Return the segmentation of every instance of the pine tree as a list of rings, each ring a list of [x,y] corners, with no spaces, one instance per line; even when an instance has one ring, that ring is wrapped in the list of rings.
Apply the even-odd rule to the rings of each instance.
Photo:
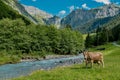
[[[88,48],[92,46],[93,45],[92,42],[93,41],[89,33],[88,34],[85,41],[85,47]]]

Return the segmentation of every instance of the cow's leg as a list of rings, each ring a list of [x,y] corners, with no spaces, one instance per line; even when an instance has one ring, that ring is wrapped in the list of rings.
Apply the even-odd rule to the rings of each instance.
[[[97,63],[100,69],[100,63],[102,62],[98,61]]]
[[[103,69],[104,67],[104,63],[103,59],[99,61],[101,62]]]
[[[86,69],[88,65],[88,61],[86,59]]]
[[[91,69],[93,66],[94,61],[92,59],[91,61]]]
[[[101,62],[99,61],[97,63],[99,66]]]
[[[102,59],[102,65],[104,69],[104,61]]]

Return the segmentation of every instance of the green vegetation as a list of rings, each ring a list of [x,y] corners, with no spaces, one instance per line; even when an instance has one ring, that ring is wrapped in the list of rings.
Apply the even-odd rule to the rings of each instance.
[[[119,44],[120,44],[120,41],[116,42]]]
[[[72,31],[72,30],[68,28],[62,29],[58,29],[54,26],[38,25],[32,25],[34,24],[29,25],[25,26],[27,25],[23,22],[24,21],[20,19],[12,20],[8,19],[4,19],[0,21],[0,53],[3,54],[3,52],[8,55],[9,56],[14,56],[15,54],[16,58],[15,56],[16,61],[20,59],[17,58],[22,58],[24,56],[39,56],[44,57],[44,56],[52,53],[53,54],[61,54],[65,55],[70,54],[76,54],[78,50],[82,49],[84,48],[84,44],[82,34],[80,32],[76,31]],[[6,56],[5,54],[5,59],[4,57],[2,58],[6,61]],[[0,64],[3,64],[2,60],[1,59]],[[0,56],[1,58],[1,54]]]
[[[0,1],[0,19],[8,18],[13,19],[21,18],[27,25],[31,24],[30,20],[25,17],[21,15],[16,11],[11,8],[11,7],[7,5],[1,0]]]
[[[101,27],[103,28],[98,27],[95,34],[93,35],[92,35],[88,33],[87,38],[86,36],[85,46],[88,48],[92,46],[96,46],[105,44],[106,43],[116,41],[120,41],[120,32],[119,34],[120,30],[120,24],[116,26],[114,24],[113,28],[108,27],[110,26],[106,27]]]
[[[21,77],[13,80],[112,80],[110,79],[115,80],[119,80],[120,78],[119,74],[120,70],[119,67],[120,69],[119,63],[120,65],[120,53],[119,55],[120,50],[119,47],[114,46],[111,44],[107,44],[105,45],[99,46],[95,48],[90,49],[93,51],[95,51],[97,48],[104,47],[107,49],[105,51],[101,51],[105,54],[104,55],[105,68],[100,67],[99,68],[97,64],[94,64],[93,69],[87,69],[85,68],[85,64],[83,63],[84,64],[80,64],[69,66],[63,67],[59,67],[52,70],[46,70],[48,71],[42,70],[33,72],[33,73],[28,76],[24,77]]]

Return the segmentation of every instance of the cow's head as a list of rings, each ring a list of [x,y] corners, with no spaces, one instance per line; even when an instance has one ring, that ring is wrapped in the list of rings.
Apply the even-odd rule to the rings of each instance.
[[[83,52],[84,58],[86,61],[88,56],[87,53],[87,52]]]
[[[88,56],[88,52],[85,48],[82,52],[84,56],[84,60],[87,60]]]

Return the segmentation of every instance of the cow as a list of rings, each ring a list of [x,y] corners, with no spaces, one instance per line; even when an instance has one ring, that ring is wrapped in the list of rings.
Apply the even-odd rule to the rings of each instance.
[[[92,52],[84,51],[83,53],[85,62],[86,64],[86,69],[89,63],[91,63],[91,69],[93,67],[93,63],[97,63],[99,66],[101,63],[104,69],[104,65],[103,56],[101,52]]]

